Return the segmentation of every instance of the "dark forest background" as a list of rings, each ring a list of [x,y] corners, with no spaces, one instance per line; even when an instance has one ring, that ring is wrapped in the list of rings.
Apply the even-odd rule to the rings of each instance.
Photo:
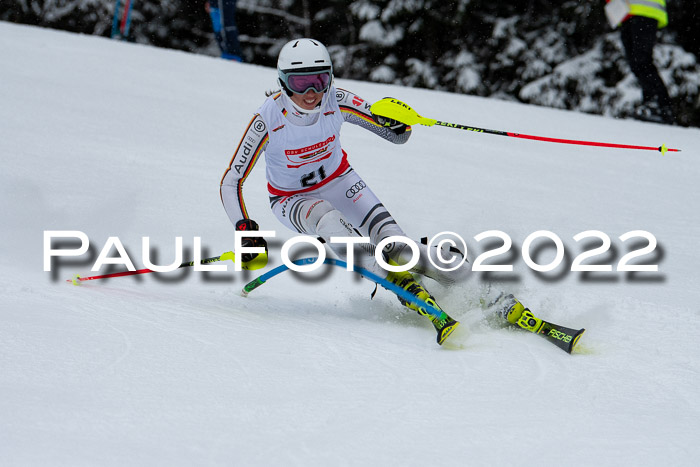
[[[604,1],[492,0],[279,0],[238,0],[237,20],[245,62],[275,67],[277,52],[291,38],[303,36],[317,38],[327,45],[333,57],[336,76],[485,96],[624,118],[629,116],[641,99],[641,93],[627,65],[618,33],[608,26],[603,9]],[[672,97],[679,125],[700,126],[700,68],[696,59],[700,54],[700,0],[668,0],[669,26],[660,32],[655,52],[655,60]],[[129,41],[211,55],[218,54],[204,0],[134,0]],[[110,37],[115,0],[0,0],[0,20]]]

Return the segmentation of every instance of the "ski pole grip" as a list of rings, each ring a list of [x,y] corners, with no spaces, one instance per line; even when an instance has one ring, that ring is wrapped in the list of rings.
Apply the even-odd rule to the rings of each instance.
[[[387,97],[375,102],[370,108],[370,113],[392,119],[407,125],[421,124],[427,126],[434,126],[437,120],[426,118],[421,116],[409,106],[398,99]]]

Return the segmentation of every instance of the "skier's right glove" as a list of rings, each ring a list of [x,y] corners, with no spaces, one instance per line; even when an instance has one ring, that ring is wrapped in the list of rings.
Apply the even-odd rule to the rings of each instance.
[[[378,125],[389,128],[395,133],[399,135],[404,133],[407,129],[407,125],[393,119],[375,114],[372,114],[372,118]]]
[[[264,247],[265,251],[264,255],[267,256],[267,241],[262,237],[257,236],[253,237],[241,237],[241,246],[246,247]],[[241,219],[236,224],[236,230],[241,231],[259,231],[259,226],[253,219]],[[243,253],[240,260],[244,263],[251,262],[254,258],[258,257],[259,253]]]

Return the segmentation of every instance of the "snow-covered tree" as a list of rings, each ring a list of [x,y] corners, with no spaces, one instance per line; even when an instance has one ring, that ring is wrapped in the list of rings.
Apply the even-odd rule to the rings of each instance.
[[[237,20],[244,58],[247,62],[273,66],[281,46],[294,37],[315,37],[327,45],[334,61],[336,76],[488,96],[626,118],[641,98],[641,92],[625,60],[618,33],[610,29],[604,17],[603,0],[588,2],[573,0],[528,0],[520,2],[488,0],[238,0]],[[700,46],[696,32],[700,11],[700,0],[668,0],[669,26],[660,33],[660,40],[655,50],[655,60],[668,87],[680,124],[700,126],[700,67],[697,62]],[[204,7],[206,0],[132,0],[134,4],[130,40],[199,53],[216,54],[210,22]],[[111,28],[114,0],[0,0],[0,19],[108,36]]]

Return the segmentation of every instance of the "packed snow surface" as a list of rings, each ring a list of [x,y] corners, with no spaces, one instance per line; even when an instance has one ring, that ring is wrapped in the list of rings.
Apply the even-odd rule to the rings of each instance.
[[[66,279],[126,270],[121,264],[90,271],[110,237],[117,237],[137,269],[144,267],[142,239],[149,236],[153,262],[165,265],[177,260],[176,237],[183,237],[183,262],[192,260],[195,236],[200,238],[204,258],[232,250],[233,229],[219,201],[219,181],[249,120],[275,82],[273,69],[178,52],[0,22],[0,192],[2,196],[2,261],[0,267],[0,457],[2,465],[402,465],[696,465],[700,457],[700,372],[699,189],[699,130],[612,119],[488,99],[337,79],[337,84],[372,102],[386,96],[401,98],[424,116],[478,127],[561,138],[680,148],[680,154],[545,143],[438,127],[415,127],[407,145],[392,145],[358,127],[344,126],[342,143],[355,167],[412,238],[453,231],[466,239],[471,259],[503,244],[496,238],[474,240],[482,232],[499,229],[513,240],[508,252],[483,262],[513,264],[511,273],[471,272],[465,284],[448,289],[426,279],[426,286],[462,325],[445,346],[437,346],[431,323],[402,307],[391,293],[381,289],[371,301],[372,284],[342,270],[280,274],[245,298],[238,293],[256,272],[213,272],[179,271],[91,281],[73,287]],[[504,325],[481,308],[478,297],[488,280],[515,294],[539,316],[560,324],[588,329],[572,356],[538,336]],[[262,159],[243,189],[249,214],[266,230],[273,230],[268,270],[282,263],[280,245],[297,234],[285,230],[270,213]],[[529,234],[547,230],[563,241],[565,256],[552,272],[538,273],[524,261],[522,250]],[[90,239],[90,250],[81,256],[55,258],[49,273],[43,269],[46,231],[80,231]],[[613,266],[609,272],[571,272],[576,257],[603,244],[596,236],[574,241],[575,235],[592,229],[611,239],[611,248],[581,263]],[[648,238],[619,239],[624,233],[642,230],[652,234],[657,246],[628,263],[658,265],[658,272],[618,272],[623,255],[649,245]],[[543,266],[556,259],[553,241],[540,236],[526,252]],[[52,248],[75,249],[80,242],[54,240]],[[107,257],[119,259],[117,247],[111,247]]]

